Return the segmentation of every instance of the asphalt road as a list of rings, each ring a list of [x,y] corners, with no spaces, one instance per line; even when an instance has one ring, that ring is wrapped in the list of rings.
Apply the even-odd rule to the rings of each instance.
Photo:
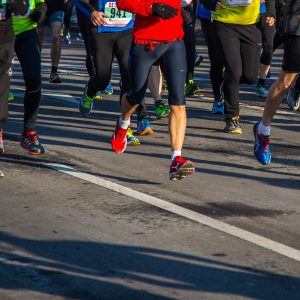
[[[48,152],[38,157],[29,156],[18,144],[23,115],[22,96],[24,87],[20,68],[16,60],[12,85],[17,100],[10,104],[10,119],[5,129],[7,155],[0,158],[0,167],[6,174],[0,181],[0,299],[48,299],[119,299],[123,300],[148,299],[300,299],[300,220],[299,216],[300,160],[300,113],[290,113],[284,103],[276,116],[272,130],[272,147],[273,161],[270,167],[261,167],[254,159],[252,153],[252,127],[262,113],[263,101],[255,96],[255,86],[242,86],[241,91],[241,123],[244,133],[238,137],[223,133],[224,122],[221,116],[210,115],[212,97],[208,76],[209,63],[204,45],[198,48],[206,57],[201,66],[196,68],[196,78],[202,89],[201,96],[189,98],[187,103],[189,122],[183,155],[196,163],[197,171],[195,175],[179,182],[169,182],[168,175],[170,162],[167,120],[155,120],[153,102],[149,96],[147,101],[155,135],[141,138],[142,145],[128,148],[124,155],[118,156],[111,151],[110,138],[119,110],[118,95],[118,69],[114,63],[112,79],[116,94],[97,101],[92,117],[82,118],[77,110],[77,102],[88,79],[85,69],[83,47],[80,42],[63,47],[60,69],[63,83],[59,85],[48,84],[50,63],[48,43],[43,50],[43,95],[37,130]],[[271,84],[280,72],[282,50],[275,53]],[[133,130],[137,122],[133,119]]]

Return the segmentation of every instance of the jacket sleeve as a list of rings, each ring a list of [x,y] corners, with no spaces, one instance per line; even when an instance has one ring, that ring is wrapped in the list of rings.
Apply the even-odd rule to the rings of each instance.
[[[216,5],[218,1],[216,0],[199,0],[200,3],[207,9],[213,11],[215,11]]]
[[[78,9],[85,15],[88,17],[90,17],[90,16],[96,9],[86,1],[84,0],[71,0],[71,1],[75,6]]]
[[[267,10],[266,14],[269,18],[270,17],[276,18],[276,10],[275,5],[276,7],[275,3],[276,4],[275,0],[267,0],[266,3]]]
[[[154,0],[116,0],[118,9],[130,12],[134,14],[145,16],[151,16],[152,14],[152,4],[156,1]]]

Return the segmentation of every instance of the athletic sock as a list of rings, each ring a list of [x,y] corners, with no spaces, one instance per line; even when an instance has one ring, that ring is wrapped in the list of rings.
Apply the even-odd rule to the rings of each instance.
[[[263,121],[261,121],[258,126],[258,130],[261,134],[265,136],[269,136],[271,131],[271,127],[270,126],[266,126],[261,122]]]
[[[171,159],[172,161],[176,158],[174,157],[181,156],[182,155],[182,151],[178,150],[174,150],[176,151],[172,151],[171,154]]]
[[[56,73],[58,68],[59,67],[52,66],[51,71],[51,73]]]
[[[130,119],[126,121],[122,119],[121,115],[118,122],[118,123],[121,128],[124,129],[128,129],[128,128],[130,124]]]
[[[266,79],[259,78],[258,80],[257,87],[261,87],[260,86],[262,87],[266,85],[265,84]]]

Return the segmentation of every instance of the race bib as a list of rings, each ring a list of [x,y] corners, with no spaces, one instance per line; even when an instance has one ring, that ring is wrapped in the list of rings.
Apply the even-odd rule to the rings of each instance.
[[[105,16],[106,14],[105,20],[106,18],[107,24],[104,26],[115,27],[126,27],[131,21],[133,17],[133,14],[128,12],[123,11],[118,9],[115,2],[107,2],[105,5],[104,10]]]
[[[232,7],[248,6],[251,4],[252,4],[253,0],[226,0],[226,2],[227,6]]]

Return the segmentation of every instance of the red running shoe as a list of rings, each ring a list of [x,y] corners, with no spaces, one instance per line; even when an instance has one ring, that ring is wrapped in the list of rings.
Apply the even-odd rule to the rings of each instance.
[[[186,160],[181,156],[176,156],[172,163],[170,167],[170,180],[180,180],[184,178],[189,175],[191,175],[195,172],[195,168],[194,163],[188,160]]]
[[[37,135],[36,131],[31,131],[33,132],[24,132],[21,138],[20,144],[24,149],[28,150],[29,154],[34,155],[39,155],[44,153],[45,151],[45,150],[42,144],[40,143],[38,135]]]
[[[119,125],[117,120],[117,122],[116,127],[112,137],[111,143],[113,151],[119,154],[121,154],[125,151],[127,144],[127,140],[126,136],[128,129],[122,129]]]

